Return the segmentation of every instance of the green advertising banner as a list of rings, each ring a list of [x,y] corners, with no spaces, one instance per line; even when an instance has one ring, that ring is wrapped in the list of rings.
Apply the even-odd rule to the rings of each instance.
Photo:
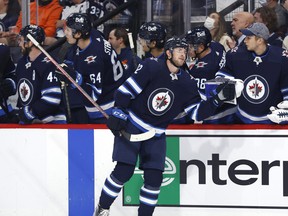
[[[158,201],[158,205],[163,205],[161,206],[170,205],[180,205],[180,182],[179,149],[179,137],[167,137],[167,151],[165,165],[165,170],[163,174],[163,180],[159,197]],[[123,205],[139,205],[139,195],[140,189],[143,185],[143,171],[138,169],[138,164],[135,170],[134,174],[130,181],[125,184],[123,192]]]

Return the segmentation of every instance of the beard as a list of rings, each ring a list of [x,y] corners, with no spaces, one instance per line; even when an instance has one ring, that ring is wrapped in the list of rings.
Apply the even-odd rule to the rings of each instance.
[[[25,47],[23,48],[22,46],[21,51],[21,53],[26,56],[28,56],[31,50],[31,47]]]

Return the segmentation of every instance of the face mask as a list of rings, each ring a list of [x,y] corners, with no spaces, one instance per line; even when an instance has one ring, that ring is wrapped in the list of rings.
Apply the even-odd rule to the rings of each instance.
[[[265,6],[267,4],[267,0],[259,0],[258,2],[261,6]]]
[[[39,0],[38,2],[40,6],[45,6],[52,2],[52,0]]]
[[[215,20],[213,18],[207,17],[205,21],[204,25],[208,30],[212,30],[214,27]]]

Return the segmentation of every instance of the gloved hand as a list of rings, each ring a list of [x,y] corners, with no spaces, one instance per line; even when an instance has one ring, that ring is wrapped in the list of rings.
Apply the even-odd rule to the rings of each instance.
[[[120,135],[120,131],[126,128],[128,114],[123,109],[115,107],[115,108],[112,109],[112,113],[107,121],[107,126],[112,132],[115,136],[119,136]]]
[[[229,83],[229,81],[225,81],[225,82],[221,84],[215,89],[211,92],[211,95],[214,100],[214,104],[217,106],[221,105],[224,101],[229,101],[234,99],[236,95],[235,92],[235,84],[233,83]]]
[[[7,78],[9,79],[5,79],[0,82],[0,95],[5,99],[6,99],[10,96],[15,94],[16,92],[16,87],[15,82],[11,79]]]
[[[288,101],[282,101],[276,106],[278,107],[271,106],[270,109],[271,113],[266,116],[273,122],[279,124],[288,124]]]
[[[33,121],[36,117],[33,113],[30,107],[29,106],[25,106],[21,108],[20,108],[18,113],[19,123],[20,124],[32,124]]]
[[[75,71],[72,65],[70,64],[63,63],[59,65],[71,76],[71,78],[74,80],[80,85],[82,84],[82,76],[79,72]],[[74,88],[76,87],[73,84],[71,85],[71,83],[69,79],[57,68],[56,69],[56,75],[60,81],[65,82],[67,84],[72,86]]]

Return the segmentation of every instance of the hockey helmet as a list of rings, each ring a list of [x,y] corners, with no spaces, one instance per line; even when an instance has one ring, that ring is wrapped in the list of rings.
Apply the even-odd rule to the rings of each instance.
[[[72,29],[73,34],[77,33],[77,32],[81,33],[81,37],[83,38],[87,38],[90,34],[92,27],[91,22],[87,14],[79,13],[73,13],[69,15],[66,20],[66,25],[70,28]]]
[[[139,30],[139,37],[146,40],[152,41],[156,41],[156,46],[159,47],[163,47],[163,45],[164,45],[167,32],[166,28],[161,24],[157,22],[151,21],[152,22],[147,22],[141,25],[140,29]]]
[[[29,34],[40,44],[44,42],[45,38],[45,34],[44,30],[40,27],[36,25],[28,25],[26,26],[20,30],[19,35],[20,36],[24,37],[25,42],[26,41],[30,41],[29,40],[27,37],[28,33]]]
[[[212,40],[212,37],[210,32],[207,28],[203,26],[198,26],[200,27],[196,27],[189,31],[187,33],[185,37],[187,42],[190,44],[197,45],[202,44],[206,47],[208,47]]]
[[[184,39],[177,37],[173,37],[169,38],[166,42],[164,47],[165,51],[169,50],[173,51],[174,48],[183,48],[187,50],[188,50],[188,45],[186,41],[186,39]]]

